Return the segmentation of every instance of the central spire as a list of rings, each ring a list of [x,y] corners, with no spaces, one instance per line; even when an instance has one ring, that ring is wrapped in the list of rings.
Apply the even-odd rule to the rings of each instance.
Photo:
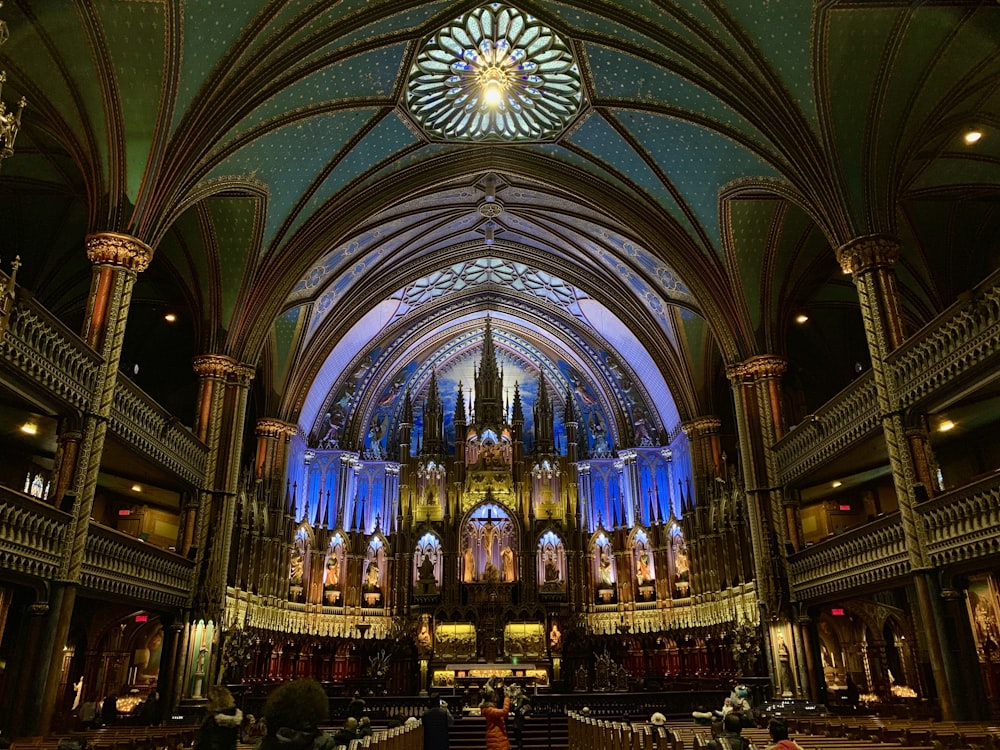
[[[499,432],[504,423],[502,398],[503,386],[503,375],[497,363],[492,331],[491,318],[487,315],[485,323],[483,352],[475,378],[475,419],[479,430],[489,427]]]

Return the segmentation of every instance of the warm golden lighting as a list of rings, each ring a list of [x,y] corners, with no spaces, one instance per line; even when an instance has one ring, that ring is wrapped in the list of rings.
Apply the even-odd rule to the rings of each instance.
[[[803,324],[809,321],[808,315],[800,313],[795,318],[795,322],[799,324]]]
[[[503,99],[504,91],[507,81],[506,73],[500,68],[491,66],[485,69],[480,76],[480,80],[483,90],[483,100],[487,106],[494,108],[500,105]]]
[[[20,428],[21,432],[30,435],[36,435],[38,431],[37,425],[33,423],[24,423]]]
[[[969,145],[975,144],[977,142],[982,138],[982,132],[978,130],[973,130],[966,132],[963,138],[966,144]]]
[[[175,314],[171,313],[167,313],[164,317],[165,321],[172,323],[176,321],[177,320],[177,316]]]
[[[838,488],[842,486],[842,482],[838,480],[836,480],[832,482],[831,486],[834,488]]]
[[[130,489],[134,492],[140,492],[142,491],[142,487],[138,484],[133,484]]]
[[[938,432],[946,432],[952,430],[957,425],[952,421],[947,419],[940,422],[938,426]]]

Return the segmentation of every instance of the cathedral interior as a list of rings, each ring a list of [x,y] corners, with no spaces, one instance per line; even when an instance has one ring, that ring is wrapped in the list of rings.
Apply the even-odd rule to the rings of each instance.
[[[1000,717],[1000,4],[992,0],[634,0],[370,2],[363,0],[11,0],[0,7],[0,396],[0,718],[5,735],[38,735],[65,724],[80,703],[117,693],[123,712],[155,690],[171,708],[199,704],[211,684],[262,686],[313,676],[334,695],[462,690],[496,674],[549,693],[636,692],[743,679],[761,699],[837,704],[852,682],[867,705],[930,705],[943,718]]]

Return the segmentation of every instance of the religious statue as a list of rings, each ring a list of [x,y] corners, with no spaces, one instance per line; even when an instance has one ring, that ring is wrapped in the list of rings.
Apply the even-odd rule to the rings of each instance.
[[[783,636],[779,634],[777,639],[778,645],[779,673],[779,679],[782,697],[793,697],[795,694],[795,681],[793,671],[791,665],[791,656],[787,645]]]
[[[483,579],[486,582],[497,582],[499,579],[499,571],[495,565],[491,562],[488,562],[484,570]]]
[[[303,580],[304,570],[304,562],[301,553],[297,549],[292,552],[289,569],[289,580],[292,585],[301,585]]]
[[[428,555],[424,554],[418,569],[418,581],[422,583],[436,583],[436,579],[434,567],[434,563],[430,559]]]
[[[329,411],[324,417],[323,426],[323,432],[318,446],[322,449],[335,449],[339,447],[338,437],[339,433],[339,424],[333,418]]]
[[[592,454],[599,455],[606,453],[610,450],[604,425],[596,411],[591,414],[589,422],[590,430],[593,440],[591,451]]]
[[[557,622],[553,621],[549,636],[549,645],[551,650],[555,650],[559,648],[561,644],[561,634]]]
[[[327,561],[324,577],[323,585],[332,587],[338,585],[340,576],[339,561],[336,555],[331,555]]]
[[[503,580],[508,582],[516,580],[515,579],[514,556],[510,546],[504,546],[501,552],[501,559]]]
[[[463,582],[473,582],[475,579],[475,565],[473,552],[471,546],[467,546],[464,551],[463,556]]]
[[[551,553],[546,556],[544,564],[544,583],[554,583],[559,581],[559,571],[554,557]]]
[[[652,580],[650,568],[650,560],[648,550],[642,549],[639,555],[637,563],[637,580],[640,586],[641,586]]]
[[[430,650],[433,645],[433,639],[430,627],[428,614],[422,614],[420,623],[416,639],[417,644],[421,649]],[[425,556],[425,560],[429,559]]]
[[[367,590],[377,589],[379,586],[379,570],[376,560],[372,559],[368,564],[365,575],[365,579],[363,588]]]
[[[613,578],[611,557],[607,547],[601,549],[601,555],[599,571],[599,588],[613,588]]]

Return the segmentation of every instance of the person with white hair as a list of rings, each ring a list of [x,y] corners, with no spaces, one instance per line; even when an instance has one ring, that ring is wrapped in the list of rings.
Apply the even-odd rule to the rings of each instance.
[[[660,712],[654,712],[651,716],[649,721],[651,725],[660,726],[664,726],[666,723],[666,718],[664,714]]]

